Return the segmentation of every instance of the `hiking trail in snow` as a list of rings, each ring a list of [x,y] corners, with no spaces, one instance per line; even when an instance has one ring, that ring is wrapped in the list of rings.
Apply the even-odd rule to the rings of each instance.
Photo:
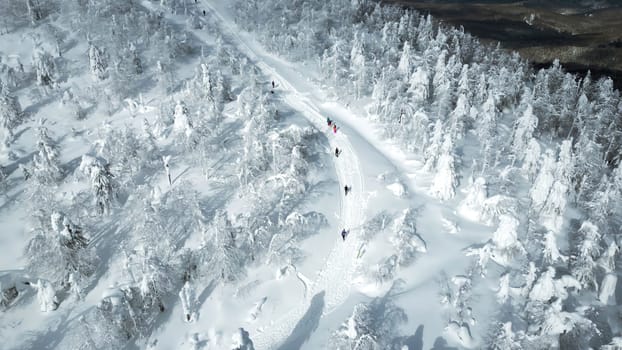
[[[335,242],[322,268],[309,286],[303,300],[289,312],[273,321],[260,333],[252,323],[249,328],[255,346],[258,350],[278,348],[289,337],[297,337],[292,332],[297,324],[310,309],[313,297],[324,292],[322,316],[329,314],[346,300],[350,293],[353,276],[357,264],[360,242],[358,238],[359,232],[353,227],[360,227],[364,219],[366,205],[365,186],[358,157],[354,148],[346,135],[340,130],[335,133],[329,130],[328,140],[333,151],[337,146],[344,151],[338,158],[334,158],[335,166],[342,196],[340,219],[341,227],[335,230]],[[287,104],[300,112],[314,125],[321,130],[327,130],[326,120],[316,102],[310,98],[311,87],[298,79],[294,79],[276,65],[269,65],[267,55],[256,42],[249,38],[244,38],[237,34],[239,30],[231,19],[225,18],[226,14],[211,4],[206,3],[209,11],[219,23],[223,35],[255,64],[266,75],[272,78],[279,88],[279,94]],[[343,227],[351,231],[344,242],[339,234]],[[343,188],[347,185],[353,189],[346,197]]]

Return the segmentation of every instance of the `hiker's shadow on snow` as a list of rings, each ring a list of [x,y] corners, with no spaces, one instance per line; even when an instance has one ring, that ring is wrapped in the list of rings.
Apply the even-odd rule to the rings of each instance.
[[[325,304],[324,297],[325,299],[325,291],[321,291],[315,295],[312,299],[308,310],[298,322],[288,337],[278,349],[279,350],[283,350],[300,349],[304,343],[308,340],[313,332],[317,329]]]

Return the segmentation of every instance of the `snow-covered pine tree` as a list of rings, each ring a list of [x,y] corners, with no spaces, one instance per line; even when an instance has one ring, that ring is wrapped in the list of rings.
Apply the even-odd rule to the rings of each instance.
[[[54,212],[50,214],[43,212],[34,228],[34,236],[27,245],[25,253],[28,260],[27,269],[37,276],[45,276],[56,289],[61,288],[70,289],[77,293],[76,297],[80,297],[81,290],[90,284],[91,278],[95,271],[98,259],[93,248],[88,246],[88,238],[81,227],[73,223],[64,213]],[[44,220],[46,216],[50,220],[48,224]]]
[[[26,4],[29,16],[32,24],[35,25],[37,21],[41,20],[43,16],[43,15],[40,3],[38,0],[26,0]]]
[[[550,265],[561,262],[565,262],[567,259],[567,257],[561,254],[557,246],[557,239],[553,231],[548,231],[544,234],[543,249],[543,260],[545,264]]]
[[[0,147],[6,147],[12,141],[14,128],[21,124],[23,117],[21,106],[17,98],[11,94],[7,85],[0,79]]]
[[[517,333],[512,330],[512,322],[506,322],[504,323],[499,323],[496,327],[488,348],[492,350],[519,350],[523,348],[521,344],[520,340],[522,333]]]
[[[455,162],[453,148],[453,144],[450,135],[446,135],[441,150],[441,154],[437,163],[437,173],[434,178],[430,191],[431,195],[442,200],[447,200],[454,197],[458,181],[455,166]]]
[[[197,302],[193,284],[187,280],[179,293],[179,296],[182,306],[184,318],[184,321],[191,322],[196,320],[196,314],[195,309]]]
[[[535,138],[531,138],[527,143],[525,152],[524,153],[523,163],[521,169],[525,172],[527,177],[530,181],[534,180],[538,172],[540,164],[541,152],[541,147],[539,143]]]
[[[87,176],[88,176],[91,182],[91,188],[93,192],[95,205],[99,214],[105,214],[109,212],[111,206],[117,195],[117,186],[114,180],[114,176],[110,171],[108,162],[102,159],[98,159],[84,154],[80,166],[80,170]]]
[[[56,294],[56,291],[50,282],[44,279],[38,279],[36,283],[31,284],[37,291],[37,297],[40,307],[40,311],[44,312],[53,311],[57,309],[60,304]]]
[[[515,124],[514,134],[512,140],[512,150],[520,162],[525,158],[527,153],[526,150],[530,141],[533,137],[538,125],[538,119],[533,112],[533,108],[529,102],[524,102],[526,105],[524,112],[522,114],[517,120]],[[530,95],[530,91],[525,91],[523,94],[523,99]]]
[[[32,66],[35,73],[36,78],[38,85],[45,86],[51,85],[54,81],[55,64],[52,56],[41,47],[37,46],[33,51],[32,60]]]
[[[431,81],[425,67],[417,66],[412,74],[410,78],[410,84],[409,91],[412,96],[413,100],[415,104],[423,106],[427,106],[430,97]]]
[[[424,167],[427,171],[431,171],[437,169],[438,163],[437,163],[439,158],[442,153],[443,139],[443,125],[441,120],[437,120],[434,126],[434,130],[432,136],[429,141],[424,153],[425,163]]]
[[[47,127],[45,125],[45,120],[41,119],[37,128],[37,152],[33,155],[32,168],[30,170],[37,181],[42,184],[50,184],[55,183],[61,179],[63,175],[63,173],[59,158],[59,148],[49,135]]]
[[[467,131],[471,128],[471,124],[472,120],[470,115],[471,109],[470,103],[466,94],[462,93],[458,95],[455,109],[449,114],[450,132],[451,137],[457,140],[461,140],[465,135]]]
[[[192,132],[192,127],[189,118],[189,114],[188,109],[183,101],[178,100],[175,105],[173,117],[174,122],[173,123],[173,128],[174,132],[180,134],[184,134],[187,138],[191,136]]]
[[[332,37],[328,40],[333,44],[328,48],[327,48],[321,58],[320,65],[324,78],[334,86],[340,86],[344,83],[344,79],[347,77],[348,71],[348,64],[349,62],[346,43],[343,39]]]
[[[221,70],[217,70],[214,74],[214,80],[215,82],[213,100],[213,109],[215,113],[219,116],[221,115],[224,109],[225,104],[233,100],[230,84],[228,80],[222,72]]]
[[[480,150],[482,155],[482,171],[483,173],[494,167],[494,154],[498,148],[493,145],[495,145],[497,134],[498,112],[495,99],[493,92],[489,91],[486,99],[481,108],[481,115],[476,124],[476,130],[481,146]]]
[[[601,249],[600,245],[601,237],[597,226],[588,221],[584,221],[578,230],[575,235],[574,244],[571,246],[570,267],[572,275],[580,282],[583,288],[598,290],[596,276],[598,265],[597,261],[601,254]]]
[[[393,302],[393,294],[397,285],[400,281],[398,280],[394,285],[384,296],[375,298],[371,302],[358,304],[354,308],[352,315],[346,321],[339,330],[333,333],[330,343],[332,349],[346,349],[367,350],[386,349],[391,348],[391,344],[399,326],[407,321],[407,316],[404,311]]]
[[[539,211],[543,209],[549,198],[549,195],[555,181],[555,176],[556,164],[554,154],[552,150],[547,150],[545,154],[542,157],[542,164],[530,191],[530,195],[533,207]]]
[[[512,216],[505,214],[499,215],[499,223],[498,227],[493,234],[492,242],[494,243],[495,247],[493,258],[496,262],[502,265],[509,265],[514,257],[525,252],[525,251],[522,245],[518,240],[517,234],[519,223],[517,219]]]
[[[106,57],[104,51],[99,48],[94,44],[90,43],[88,52],[89,60],[89,64],[90,70],[94,80],[104,80],[107,76],[107,71],[108,65]]]
[[[407,266],[412,263],[418,253],[423,253],[427,252],[427,247],[425,242],[417,232],[416,225],[416,218],[418,214],[416,209],[408,208],[404,212],[401,218],[398,219],[395,224],[395,235],[391,239],[397,252],[398,264],[401,266]]]
[[[413,65],[411,54],[410,46],[410,42],[405,42],[403,46],[402,51],[401,57],[397,67],[397,71],[405,78],[402,79],[407,79],[410,77]]]
[[[110,173],[108,164],[104,165],[100,165],[98,164],[91,169],[91,186],[94,192],[95,198],[95,202],[97,209],[100,214],[108,213],[113,201],[116,197],[115,188],[113,179],[114,175]]]
[[[605,173],[606,165],[603,153],[602,148],[595,140],[594,130],[590,130],[589,127],[584,127],[580,133],[577,141],[574,147],[575,151],[576,163],[575,173],[576,177],[575,181],[578,185],[578,191],[575,197],[577,203],[585,209],[588,209],[586,204],[594,200],[598,189],[603,187],[603,173]]]
[[[232,350],[255,350],[254,345],[252,341],[249,336],[249,332],[248,332],[242,328],[239,328],[238,331],[233,334],[232,339],[232,346],[233,346]]]
[[[365,33],[355,33],[350,54],[350,70],[353,77],[353,85],[356,98],[360,98],[367,95],[370,91],[370,74],[366,57],[363,52],[364,48],[363,43],[361,38]]]
[[[214,274],[224,282],[230,282],[235,280],[243,274],[242,270],[243,258],[239,249],[236,245],[236,239],[237,233],[231,222],[227,216],[227,212],[223,210],[217,210],[210,226],[211,244],[203,248],[205,251],[205,261],[209,263]]]

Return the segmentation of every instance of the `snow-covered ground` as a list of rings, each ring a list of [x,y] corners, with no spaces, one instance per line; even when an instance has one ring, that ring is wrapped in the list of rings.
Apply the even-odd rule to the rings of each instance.
[[[37,51],[55,52],[51,87],[35,85],[44,63],[34,58],[11,91],[24,109],[25,120],[13,128],[14,136],[0,154],[7,189],[0,201],[0,286],[4,292],[0,312],[0,337],[4,348],[279,349],[436,349],[533,346],[541,338],[558,345],[560,334],[578,334],[592,329],[586,309],[570,310],[570,300],[587,300],[590,296],[577,294],[586,285],[599,284],[589,273],[568,273],[569,244],[570,221],[583,218],[578,209],[547,216],[542,213],[557,189],[569,186],[551,175],[563,173],[564,146],[531,162],[544,170],[520,177],[509,161],[496,160],[499,179],[484,178],[487,151],[477,154],[478,140],[470,131],[455,150],[450,141],[450,117],[443,116],[425,126],[425,150],[403,146],[410,142],[387,136],[387,124],[371,111],[372,98],[357,99],[325,83],[321,65],[311,60],[296,63],[273,52],[259,38],[264,34],[242,30],[233,5],[225,0],[142,1],[129,5],[131,16],[113,16],[110,29],[129,43],[118,59],[95,45],[113,46],[105,29],[83,37],[73,32],[81,20],[64,23],[68,15],[85,9],[90,19],[117,9],[113,6],[79,5],[46,9],[45,22],[35,26],[23,20],[0,37],[1,79],[8,80],[8,70],[19,71],[18,56],[24,63]],[[606,344],[619,334],[616,310],[617,274],[613,261],[618,251],[614,239],[589,250],[600,228],[587,221],[572,233],[584,238],[582,251],[605,252],[598,256],[601,313],[608,320]],[[497,140],[516,137],[514,110],[510,108],[498,112]],[[463,121],[486,133],[475,114],[496,109],[491,93],[481,106],[473,106]],[[543,263],[536,267],[527,255],[529,237],[542,237]],[[548,315],[537,332],[515,309],[537,309]],[[549,231],[530,235],[532,202],[542,205],[537,215]],[[13,9],[36,17],[33,3]],[[21,38],[30,38],[33,47],[13,44]],[[402,57],[397,70],[408,71],[409,63]],[[525,111],[522,118],[530,125],[534,117]],[[62,167],[62,175],[53,175],[53,164]],[[545,195],[533,192],[546,183]],[[16,286],[17,299],[12,299],[10,286]],[[502,188],[487,192],[487,183]],[[354,1],[349,5],[365,7],[364,1]],[[133,20],[145,28],[132,30]],[[87,117],[74,118],[76,108]],[[61,151],[54,158],[51,144]],[[425,74],[414,71],[412,81]]]

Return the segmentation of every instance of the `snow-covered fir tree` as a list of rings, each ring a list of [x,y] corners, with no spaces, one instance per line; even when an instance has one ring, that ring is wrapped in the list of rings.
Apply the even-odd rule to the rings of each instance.
[[[0,79],[0,144],[4,147],[8,146],[12,140],[15,128],[23,122],[23,116],[21,106],[17,98],[9,91],[9,87]]]
[[[570,257],[570,266],[572,274],[581,283],[582,287],[590,289],[597,290],[598,288],[596,277],[598,266],[597,261],[600,256],[602,250],[600,246],[601,235],[598,231],[598,227],[590,222],[586,221],[582,223],[575,236],[575,241],[573,249],[573,253]]]
[[[34,235],[26,249],[28,260],[28,269],[36,276],[45,276],[55,289],[71,290],[79,299],[82,295],[82,290],[90,284],[97,265],[98,260],[92,247],[88,246],[89,240],[81,227],[73,223],[65,214],[58,212],[47,213],[42,211],[33,230]],[[49,221],[45,222],[46,216]]]
[[[48,86],[53,84],[55,80],[55,65],[53,57],[41,47],[37,47],[34,51],[32,57],[32,65],[38,85],[44,86]]]
[[[441,149],[441,154],[438,160],[437,173],[433,181],[432,187],[430,188],[430,192],[433,196],[442,200],[447,200],[454,197],[458,181],[455,166],[455,161],[453,149],[453,143],[450,137],[446,136]]]
[[[104,51],[97,47],[95,44],[91,43],[88,50],[89,66],[93,79],[98,80],[104,80],[107,76],[107,71],[108,65],[106,57]]]
[[[63,177],[63,172],[59,157],[60,155],[60,151],[56,142],[50,137],[48,129],[45,125],[45,120],[41,119],[37,128],[37,151],[34,155],[31,167],[29,170],[37,181],[42,184],[52,184],[57,182]]]
[[[108,214],[115,199],[116,199],[117,193],[117,186],[113,175],[110,171],[108,162],[104,160],[95,158],[87,155],[83,155],[80,167],[81,170],[90,180],[94,198],[94,202],[96,209],[99,214]]]

